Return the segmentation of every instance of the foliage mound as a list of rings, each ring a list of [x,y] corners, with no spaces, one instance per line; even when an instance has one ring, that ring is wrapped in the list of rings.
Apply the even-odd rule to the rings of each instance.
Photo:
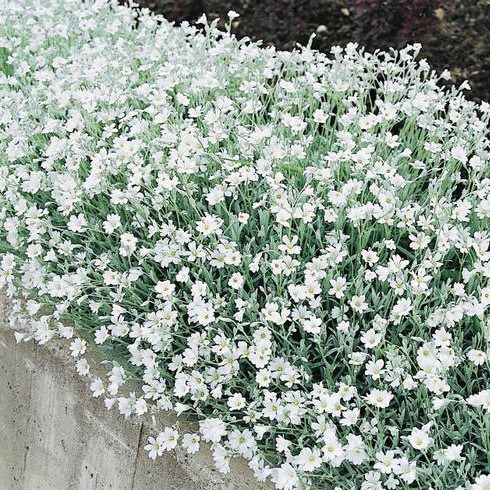
[[[11,321],[19,341],[67,338],[80,375],[86,376],[92,393],[126,415],[172,410],[196,420],[196,433],[165,428],[145,447],[153,458],[180,445],[192,454],[202,441],[211,443],[217,468],[227,473],[231,456],[245,456],[259,480],[272,479],[277,489],[490,488],[490,424],[489,316],[490,238],[489,104],[468,102],[462,93],[465,87],[445,89],[425,61],[415,61],[420,46],[370,54],[351,44],[325,55],[305,47],[289,54],[238,39],[201,19],[199,26],[174,27],[162,18],[100,0],[0,0],[0,267],[0,284],[15,303]],[[92,350],[106,358],[107,377],[98,377],[86,359]]]

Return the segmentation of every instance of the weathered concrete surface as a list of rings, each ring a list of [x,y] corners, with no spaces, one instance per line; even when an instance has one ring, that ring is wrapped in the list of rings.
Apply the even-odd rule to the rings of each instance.
[[[171,451],[155,461],[150,460],[143,448],[149,434],[154,433],[149,418],[132,418],[127,420],[114,410],[108,411],[101,400],[92,398],[84,380],[75,373],[73,361],[59,343],[55,342],[45,346],[39,346],[33,342],[16,344],[13,332],[5,327],[6,307],[0,296],[0,490],[96,490],[101,489],[132,490],[237,490],[271,488],[256,481],[243,460],[233,461],[231,474],[224,477],[214,470],[210,452],[207,448],[190,457],[180,451]],[[159,420],[157,425],[160,429],[166,420]]]

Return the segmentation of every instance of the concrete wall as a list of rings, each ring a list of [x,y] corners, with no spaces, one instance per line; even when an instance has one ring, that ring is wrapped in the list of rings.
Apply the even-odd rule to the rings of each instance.
[[[155,461],[149,459],[144,448],[149,434],[155,434],[149,418],[133,418],[126,420],[114,410],[108,411],[101,400],[92,398],[84,380],[75,373],[73,363],[62,344],[55,342],[45,346],[39,346],[33,342],[16,344],[13,333],[4,326],[9,304],[0,297],[0,490],[65,490],[74,489],[87,490],[104,489],[127,490],[237,490],[271,488],[256,481],[243,460],[233,461],[231,475],[223,476],[214,470],[210,452],[208,448],[190,457],[182,451],[171,451]],[[161,429],[166,422],[163,418],[156,426]]]

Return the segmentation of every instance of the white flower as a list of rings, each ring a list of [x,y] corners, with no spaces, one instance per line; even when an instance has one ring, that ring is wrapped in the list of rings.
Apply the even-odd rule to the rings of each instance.
[[[157,456],[161,456],[163,454],[164,450],[162,446],[161,441],[157,439],[159,438],[148,437],[148,444],[143,448],[148,452],[148,456],[152,459],[156,459]]]
[[[336,434],[328,433],[324,435],[324,443],[322,448],[325,461],[335,461],[343,455],[344,453],[342,446],[335,435]]]
[[[231,448],[236,451],[241,455],[247,458],[250,458],[256,448],[256,442],[252,433],[249,429],[242,430],[244,431],[236,430],[232,431],[228,436],[228,442]]]
[[[363,295],[359,296],[357,295],[353,295],[350,301],[350,305],[354,311],[361,314],[368,310],[368,305],[365,300],[365,296]]]
[[[380,359],[376,361],[369,361],[366,365],[366,375],[370,376],[371,378],[375,380],[380,379],[380,376],[383,374],[384,362],[382,359]]]
[[[460,455],[463,449],[463,445],[457,445],[453,444],[445,449],[441,449],[435,452],[433,457],[439,465],[444,465],[456,461],[462,461],[465,459]]]
[[[486,287],[481,289],[480,298],[481,303],[485,306],[490,305],[490,286]]]
[[[117,399],[119,412],[127,418],[129,418],[135,411],[135,406],[136,400],[133,392],[129,397],[121,397]]]
[[[305,331],[307,332],[315,335],[320,333],[321,331],[322,320],[319,318],[313,317],[306,319],[302,322],[302,326]]]
[[[299,479],[296,470],[289,463],[285,463],[273,471],[273,480],[277,489],[282,490],[294,490],[299,482]]]
[[[177,431],[171,428],[167,427],[160,433],[158,435],[156,439],[159,445],[163,451],[169,451],[175,448],[177,444],[179,436]]]
[[[200,445],[200,439],[199,435],[190,433],[184,435],[182,439],[182,447],[186,450],[188,454],[193,454],[199,451]]]
[[[367,403],[374,406],[378,408],[384,408],[388,407],[390,403],[393,398],[393,394],[385,390],[372,389],[365,398]]]
[[[109,338],[109,334],[107,328],[103,326],[95,332],[94,339],[95,344],[99,344],[98,345],[102,344]]]
[[[86,352],[87,347],[87,343],[84,339],[76,338],[70,345],[70,349],[72,352],[72,356],[75,357],[82,355]]]
[[[228,285],[232,288],[236,290],[238,290],[242,288],[244,283],[244,279],[242,275],[239,273],[233,273],[228,282]]]
[[[214,418],[210,418],[199,422],[199,426],[201,434],[203,439],[208,442],[212,442],[216,443],[220,441],[222,437],[226,435],[226,430],[225,425],[220,419]]]
[[[185,283],[189,281],[189,271],[190,271],[188,267],[184,267],[177,273],[176,277],[176,281],[183,283]]]
[[[366,348],[371,349],[377,346],[381,341],[383,337],[382,334],[381,334],[377,332],[373,329],[369,329],[367,332],[363,332],[361,336],[361,340],[363,344],[364,344]]]
[[[480,350],[472,349],[469,350],[467,354],[468,359],[473,363],[478,366],[482,365],[486,362],[487,358],[488,358],[486,353]]]
[[[175,290],[175,285],[170,282],[171,281],[166,280],[164,281],[159,281],[154,288],[159,298],[166,299],[172,296]]]
[[[403,481],[409,485],[415,481],[417,476],[417,470],[415,461],[409,462],[405,456],[397,460],[396,465],[394,469],[394,473],[400,477]]]
[[[329,294],[334,296],[339,299],[343,298],[344,296],[345,291],[347,287],[347,281],[344,277],[340,277],[336,279],[330,279],[330,283],[332,287],[330,288],[328,292]]]
[[[350,434],[346,436],[347,444],[344,448],[344,452],[346,460],[350,461],[353,465],[360,465],[367,459],[367,455],[365,449],[365,445],[362,440],[361,436]]]
[[[229,457],[228,451],[223,445],[219,444],[214,444],[212,448],[213,452],[213,459],[217,470],[221,473],[226,474],[230,472]]]
[[[361,490],[382,490],[381,476],[380,472],[374,471],[368,471],[364,476],[364,480],[361,486]]]
[[[354,365],[362,365],[365,361],[367,357],[367,353],[363,352],[354,352],[350,354],[349,359],[349,364]]]
[[[289,318],[290,310],[286,308],[279,310],[279,306],[275,303],[266,303],[264,308],[261,311],[265,319],[277,325],[283,325]]]
[[[313,471],[321,466],[322,462],[320,451],[316,448],[312,449],[307,447],[302,449],[300,453],[295,457],[295,462],[301,471],[309,472]]]
[[[197,222],[196,226],[196,230],[204,236],[209,236],[213,234],[218,234],[222,231],[220,229],[223,223],[222,219],[212,215],[206,214],[202,219]]]
[[[77,215],[71,215],[68,223],[67,224],[68,229],[71,231],[75,233],[83,233],[86,229],[87,225],[87,221],[84,215],[83,214],[79,214]]]
[[[423,429],[414,428],[411,432],[407,439],[413,448],[420,450],[426,450],[433,441],[429,436],[426,431],[422,430]]]
[[[94,397],[96,398],[100,396],[104,393],[105,390],[103,382],[99,377],[97,377],[91,382],[90,386],[90,390],[91,390]]]
[[[478,394],[472,395],[467,399],[468,404],[472,405],[473,406],[478,406],[490,412],[490,389],[486,390],[481,390]]]
[[[121,220],[118,214],[109,214],[103,224],[104,231],[108,234],[112,233],[121,226]]]
[[[282,453],[288,451],[289,446],[291,445],[291,441],[289,441],[283,437],[279,435],[276,439],[276,448],[279,453]]]
[[[240,213],[239,213],[238,217],[238,221],[243,224],[245,224],[249,221],[250,215],[247,213],[242,213],[244,212]]]
[[[206,199],[210,205],[214,206],[215,205],[225,200],[225,195],[222,189],[218,187],[215,187],[207,194]]]
[[[301,248],[298,244],[297,246],[298,240],[298,236],[294,236],[290,238],[286,235],[282,237],[282,241],[283,243],[278,246],[278,249],[283,252],[292,255],[296,255],[300,253],[301,252]]]
[[[490,474],[483,474],[479,476],[478,476],[471,485],[470,484],[469,490],[486,490],[490,489]]]
[[[358,420],[360,415],[360,411],[357,407],[353,409],[349,410],[344,410],[342,413],[342,419],[340,420],[340,424],[347,427],[352,426],[356,424]]]
[[[395,451],[391,450],[386,452],[380,452],[376,453],[376,458],[377,462],[374,466],[374,468],[384,474],[389,474],[393,472],[395,468],[396,464],[395,457]]]
[[[227,404],[232,411],[239,410],[243,409],[246,405],[247,404],[247,400],[239,393],[235,393],[235,394],[229,397],[227,401]]]
[[[467,155],[465,150],[460,146],[457,146],[451,149],[451,156],[454,158],[458,160],[462,163],[466,163],[467,159]]]
[[[379,257],[377,253],[373,250],[362,250],[361,253],[362,258],[370,267],[379,261]]]
[[[313,113],[313,121],[319,124],[323,124],[326,122],[327,118],[327,116],[324,111],[320,109],[316,109]]]
[[[397,302],[392,308],[391,317],[392,321],[396,324],[398,324],[401,322],[402,318],[408,315],[412,309],[411,299],[400,298]]]
[[[215,321],[215,310],[212,304],[208,302],[206,302],[199,298],[195,298],[187,307],[188,312],[190,320],[195,323],[205,326],[210,324]]]
[[[130,255],[135,252],[137,243],[137,239],[133,234],[128,232],[129,233],[123,233],[120,237],[120,241],[121,245],[119,249],[120,256],[126,257]]]

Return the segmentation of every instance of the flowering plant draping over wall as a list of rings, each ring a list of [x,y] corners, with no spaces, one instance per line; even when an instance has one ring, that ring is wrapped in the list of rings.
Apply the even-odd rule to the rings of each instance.
[[[161,18],[98,0],[0,0],[0,287],[14,300],[11,322],[19,342],[34,339],[42,344],[57,336],[67,339],[79,373],[86,377],[92,393],[127,416],[173,410],[196,421],[195,433],[168,426],[149,440],[146,448],[152,459],[179,445],[194,453],[203,442],[211,444],[217,468],[227,473],[231,456],[245,457],[259,480],[270,479],[278,489],[488,489],[490,484],[490,315],[490,235],[489,105],[469,102],[458,88],[441,89],[447,73],[437,76],[424,61],[414,61],[420,46],[370,55],[353,44],[332,50],[329,56],[304,48],[290,54],[238,39],[201,19],[199,26],[174,27]],[[92,350],[106,360],[107,377],[99,376],[86,359]]]

